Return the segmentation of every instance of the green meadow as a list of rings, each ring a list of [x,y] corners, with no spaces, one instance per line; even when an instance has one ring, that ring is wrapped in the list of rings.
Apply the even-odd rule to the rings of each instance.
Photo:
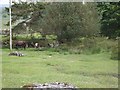
[[[23,57],[13,56],[9,56],[10,50],[8,49],[2,49],[2,87],[5,88],[18,88],[23,85],[26,84],[35,83],[39,83],[59,82],[66,82],[75,86],[82,88],[117,88],[118,86],[118,60],[111,60],[110,58],[111,54],[107,52],[96,54],[88,54],[90,55],[84,54],[73,54],[66,52],[56,52],[48,50],[40,51],[35,51],[35,49],[20,50],[20,52],[24,53],[26,55]]]

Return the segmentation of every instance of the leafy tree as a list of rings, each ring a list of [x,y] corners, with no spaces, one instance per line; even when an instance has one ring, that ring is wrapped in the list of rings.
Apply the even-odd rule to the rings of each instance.
[[[13,6],[12,4],[12,22],[16,24],[14,28],[13,27],[13,31],[16,31],[20,33],[27,30],[26,26],[27,27],[29,28],[28,30],[41,32],[40,33],[44,36],[50,34],[54,35],[53,34],[57,36],[58,41],[70,41],[76,38],[86,36],[92,36],[98,33],[99,31],[99,20],[96,7],[96,3],[87,3],[84,5],[81,3],[69,2],[65,3],[43,3],[39,2],[35,3],[29,3],[25,2],[15,3],[15,1]]]
[[[60,41],[62,40],[66,41],[70,41],[78,37],[87,36],[91,36],[97,33],[98,31],[99,33],[99,25],[98,23],[99,21],[97,12],[96,5],[95,3],[86,3],[86,5],[84,5],[81,3],[70,3],[72,2],[68,3],[69,2],[65,3],[54,3],[50,4],[45,7],[45,15],[43,17],[41,25],[43,30],[43,33],[46,34],[53,34],[57,35],[57,39]]]
[[[13,31],[13,32],[18,33],[22,33],[26,31],[26,27],[30,28],[29,29],[29,30],[33,30],[35,31],[39,30],[39,23],[37,21],[42,18],[42,14],[44,7],[43,3],[38,2],[36,3],[35,3],[19,2],[21,3],[12,2],[14,3],[12,6],[12,24],[14,24]],[[7,11],[10,11],[8,10],[10,9],[6,8]],[[9,26],[9,21],[8,24]]]
[[[109,2],[105,3],[98,3],[99,10],[101,15],[101,33],[104,35],[110,37],[108,38],[113,38],[119,36],[120,36],[120,2]]]

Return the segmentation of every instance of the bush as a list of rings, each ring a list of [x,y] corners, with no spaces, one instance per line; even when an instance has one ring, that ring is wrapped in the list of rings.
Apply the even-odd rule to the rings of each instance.
[[[116,41],[112,39],[106,39],[106,37],[99,37],[95,38],[95,39],[97,43],[97,47],[98,45],[100,47],[102,52],[111,52],[112,48],[115,47],[118,42],[117,43],[117,39]]]
[[[111,39],[106,39],[106,37],[91,37],[89,38],[85,37],[81,37],[83,38],[79,38],[78,40],[75,40],[75,42],[73,41],[66,46],[68,46],[67,49],[69,47],[68,51],[72,54],[74,53],[75,54],[82,54],[80,53],[87,54],[94,54],[102,52],[111,52],[112,48],[114,51],[113,47],[118,46],[117,42],[119,41]]]
[[[117,43],[112,49],[111,55],[111,59],[118,60],[120,60],[120,44],[119,46],[120,42],[120,39],[116,40],[117,42]]]
[[[82,45],[81,43],[80,48],[82,52],[82,53],[87,54],[93,54],[100,53],[101,52],[101,48],[97,45],[97,40],[91,37],[92,38],[82,38],[82,43],[81,41]],[[81,46],[82,46],[82,47],[81,48]],[[84,46],[84,47],[83,48],[83,46]]]
[[[95,39],[91,38],[86,38],[82,40],[82,43],[86,49],[88,49],[92,48],[96,46],[96,42]]]
[[[111,59],[116,60],[120,60],[120,48],[119,50],[118,46],[114,47],[112,49],[111,55]]]
[[[93,47],[90,49],[89,50],[90,53],[93,54],[100,53],[101,51],[100,47],[94,46],[96,47]]]

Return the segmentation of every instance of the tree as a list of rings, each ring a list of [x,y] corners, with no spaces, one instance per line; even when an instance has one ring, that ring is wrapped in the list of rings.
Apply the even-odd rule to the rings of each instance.
[[[78,37],[87,36],[91,36],[97,33],[98,31],[99,33],[99,21],[97,12],[96,5],[95,3],[87,3],[85,6],[81,3],[70,3],[72,2],[68,3],[69,2],[65,3],[54,3],[48,4],[45,8],[45,13],[42,19],[42,24],[41,22],[44,35],[45,34],[52,34],[56,35],[58,40],[61,41],[61,40],[70,41]]]
[[[29,30],[33,29],[34,31],[39,30],[39,25],[38,20],[42,18],[42,12],[44,8],[44,7],[43,3],[38,2],[36,3],[18,2],[20,3],[13,2],[14,4],[12,6],[12,24],[14,24],[13,31],[13,32],[22,33],[26,31],[26,27],[29,27]],[[8,11],[8,8],[5,9]],[[9,22],[8,23],[9,25]]]
[[[118,36],[120,36],[120,2],[109,2],[105,3],[98,3],[99,10],[101,15],[101,32],[104,36],[108,36],[110,38],[114,38]]]
[[[56,3],[39,3],[41,2],[33,3],[29,3],[25,2],[15,3],[15,1],[13,6],[12,4],[12,21],[13,23],[19,21],[17,25],[13,28],[14,31],[18,30],[20,32],[21,30],[21,32],[25,31],[26,27],[25,29],[24,22],[28,28],[29,26],[29,30],[31,30],[39,32],[45,37],[47,35],[56,35],[58,41],[70,41],[75,39],[79,37],[88,36],[92,36],[98,33],[99,31],[99,20],[97,11],[96,7],[96,3],[87,3],[84,5],[81,3],[70,2],[64,3],[66,2]]]

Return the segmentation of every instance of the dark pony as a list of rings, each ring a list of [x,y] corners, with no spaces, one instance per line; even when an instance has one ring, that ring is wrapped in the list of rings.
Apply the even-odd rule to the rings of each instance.
[[[26,41],[16,41],[15,43],[15,47],[16,49],[20,48],[24,48],[25,51],[27,45]]]

